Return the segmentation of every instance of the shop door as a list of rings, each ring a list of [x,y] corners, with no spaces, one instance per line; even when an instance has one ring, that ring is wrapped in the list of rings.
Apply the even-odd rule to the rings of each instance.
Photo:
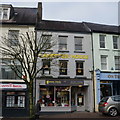
[[[102,100],[103,97],[109,96],[112,96],[113,94],[113,88],[112,83],[101,83],[100,86],[100,90],[101,94],[100,92],[101,96],[100,94]]]

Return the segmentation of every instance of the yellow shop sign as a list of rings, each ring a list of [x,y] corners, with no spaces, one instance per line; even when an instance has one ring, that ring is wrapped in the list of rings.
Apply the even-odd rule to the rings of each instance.
[[[88,59],[88,55],[77,55],[63,54],[40,54],[39,57],[44,58],[65,58],[63,59],[68,58],[81,59]]]

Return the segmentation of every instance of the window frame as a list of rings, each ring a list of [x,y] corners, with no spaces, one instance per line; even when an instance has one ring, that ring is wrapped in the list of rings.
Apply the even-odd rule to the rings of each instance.
[[[19,32],[21,31],[17,30],[9,30],[8,33],[9,44],[8,42],[9,46],[17,46],[19,43]],[[11,41],[13,42],[10,42]]]
[[[8,20],[9,18],[9,8],[3,8],[5,7],[1,8],[0,9],[0,14],[1,12],[0,19],[1,20]],[[6,15],[6,17],[4,19],[5,13],[6,9],[7,10]]]
[[[108,64],[107,57],[109,56],[105,55],[101,55],[101,70],[106,70],[108,69]],[[105,58],[105,62],[103,62],[102,58]],[[105,68],[106,69],[104,69],[104,68]]]
[[[52,62],[48,59],[42,59],[42,66],[43,70],[42,71],[42,75],[50,75],[51,73],[51,69],[50,66],[51,68],[51,63],[49,62]],[[49,64],[44,64],[47,63]]]
[[[59,75],[68,75],[68,61],[66,60],[59,60]],[[61,63],[63,63],[63,67],[62,68]],[[64,65],[64,63],[65,63],[65,64]]]
[[[106,48],[106,35],[101,35],[103,34],[99,35],[99,40],[100,48],[104,48],[102,49]],[[104,39],[100,38],[103,37],[104,37]]]
[[[113,49],[119,49],[119,37],[117,36],[113,36],[113,42]],[[114,38],[116,38],[118,39],[114,39]],[[117,41],[114,41],[115,40]]]
[[[74,39],[75,51],[82,51],[83,49],[83,37],[74,36]],[[76,41],[77,40],[80,40],[80,44],[77,44]],[[82,49],[76,49],[76,45],[78,48],[78,46]],[[77,42],[78,42],[79,41],[77,41]]]
[[[84,75],[84,61],[74,61],[76,62],[76,73],[77,77],[79,75]],[[79,64],[80,62],[80,66],[78,67],[77,68],[78,65],[77,64]],[[77,71],[80,70],[82,72]]]
[[[68,46],[67,42],[68,36],[64,36],[60,35],[57,37],[59,38],[58,41],[59,46],[58,50],[61,51],[67,51],[68,50]],[[59,41],[61,41],[64,40],[66,42],[64,43]],[[61,40],[61,38],[62,38],[62,39]],[[63,50],[63,48],[64,48],[64,49]]]
[[[115,65],[115,70],[120,70],[120,56],[114,56],[115,63],[114,61]],[[115,60],[118,59],[117,61]],[[116,68],[116,66],[117,66],[117,67]],[[119,69],[116,69],[117,68]]]
[[[26,106],[26,92],[24,91],[7,91],[5,94],[5,107],[8,108],[20,108],[24,109]],[[22,106],[20,105],[21,103],[20,104],[20,98],[19,100],[20,97],[24,99],[21,99],[22,101]],[[25,93],[23,94],[18,94],[20,93]],[[9,94],[7,94],[8,92]],[[12,93],[13,93],[14,94],[12,94]],[[12,99],[11,100],[11,98],[12,98]],[[10,94],[10,93],[11,93],[11,94]]]

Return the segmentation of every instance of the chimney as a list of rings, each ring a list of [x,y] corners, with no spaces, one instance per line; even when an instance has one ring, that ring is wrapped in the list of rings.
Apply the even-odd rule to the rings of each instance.
[[[42,19],[42,2],[38,2],[38,7],[37,18],[37,22],[40,22]]]

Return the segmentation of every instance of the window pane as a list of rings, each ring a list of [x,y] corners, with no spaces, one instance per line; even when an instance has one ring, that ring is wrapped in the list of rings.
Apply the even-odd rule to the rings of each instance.
[[[9,43],[7,43],[11,46],[15,46],[19,44],[19,40],[18,39],[19,35],[19,31],[17,30],[9,30],[8,36],[9,38]]]
[[[115,70],[120,70],[120,56],[115,56]]]
[[[7,19],[8,17],[8,9],[3,9],[3,19]]]
[[[59,36],[59,50],[67,50],[67,37],[65,36]]]
[[[60,67],[59,72],[60,70],[60,75],[67,75],[67,61],[60,61]]]
[[[105,35],[100,35],[100,48],[105,48]]]
[[[103,55],[101,55],[101,68],[102,70],[106,70],[107,68],[107,56]]]
[[[76,64],[76,75],[83,75],[84,68],[83,67],[83,62],[77,61]]]
[[[41,105],[42,107],[47,106],[53,106],[55,102],[53,102],[54,100],[54,87],[46,86],[40,86],[40,95]]]
[[[82,39],[84,38],[77,37],[73,38],[75,39],[75,50],[82,50]]]
[[[45,75],[49,75],[50,73],[50,61],[48,60],[43,60],[43,74]]]
[[[113,47],[114,49],[118,49],[118,36],[113,36]]]

